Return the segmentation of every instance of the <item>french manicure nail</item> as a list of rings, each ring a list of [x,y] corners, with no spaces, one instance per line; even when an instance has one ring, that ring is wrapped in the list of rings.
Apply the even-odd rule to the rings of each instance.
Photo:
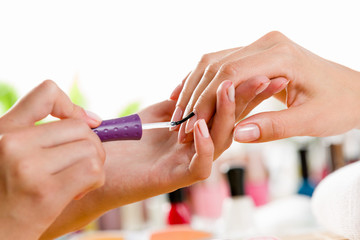
[[[170,96],[170,99],[175,100],[179,97],[178,96],[177,92],[181,90],[182,85],[180,82],[180,84],[176,86],[176,87],[173,91]]]
[[[90,111],[86,110],[85,111],[87,116],[91,119],[97,122],[101,122],[102,120],[98,115]]]
[[[186,125],[185,129],[185,133],[187,134],[193,131],[194,125],[197,119],[197,115],[195,111],[196,110],[192,111],[196,114],[195,115],[189,119]]]
[[[200,119],[198,122],[198,126],[201,134],[204,138],[208,138],[210,136],[209,133],[206,123],[204,119]]]
[[[255,94],[256,92],[256,95],[260,94],[262,92],[268,87],[271,82],[269,80],[268,82],[260,84],[261,85],[257,88]]]
[[[181,108],[180,107],[176,107],[176,108],[174,112],[171,120],[172,122],[181,120],[183,112]],[[173,126],[168,130],[172,131],[176,130],[179,126]]]
[[[230,102],[234,102],[235,100],[235,89],[233,84],[231,84],[231,85],[227,90],[228,97]]]
[[[283,82],[285,83],[282,83],[278,90],[275,92],[275,94],[281,92],[283,90],[284,90],[285,87],[289,84],[290,80],[286,80],[286,81]]]
[[[257,124],[247,124],[246,125],[240,126],[236,128],[234,136],[235,141],[242,142],[251,142],[256,140],[259,139],[260,135],[260,130]]]

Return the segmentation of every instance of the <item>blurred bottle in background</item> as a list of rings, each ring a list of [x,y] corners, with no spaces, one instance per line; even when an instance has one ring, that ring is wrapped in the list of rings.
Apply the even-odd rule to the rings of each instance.
[[[102,215],[98,220],[98,224],[99,230],[117,230],[121,229],[120,216],[118,207],[109,211]]]
[[[263,152],[260,146],[252,145],[248,145],[245,150],[246,154],[244,158],[246,171],[245,176],[245,190],[246,194],[250,196],[253,200],[256,207],[261,206],[269,202],[269,173],[267,167],[264,162],[263,156]]]
[[[169,225],[188,224],[190,224],[191,220],[191,215],[189,207],[185,201],[186,197],[185,195],[186,193],[184,188],[180,188],[180,189],[174,191],[168,194],[169,200],[171,205],[170,208],[168,215],[167,221]]]
[[[310,177],[309,176],[309,169],[308,164],[309,166],[308,157],[308,150],[307,146],[302,146],[298,151],[299,155],[299,159],[301,168],[301,176],[302,180],[297,194],[304,195],[311,197],[314,191],[315,187]]]
[[[226,173],[229,185],[230,192],[231,196],[230,196],[224,200],[222,211],[222,224],[221,235],[225,237],[238,237],[245,236],[251,233],[254,229],[254,202],[250,196],[246,195],[245,190],[245,168],[241,167],[231,167]]]

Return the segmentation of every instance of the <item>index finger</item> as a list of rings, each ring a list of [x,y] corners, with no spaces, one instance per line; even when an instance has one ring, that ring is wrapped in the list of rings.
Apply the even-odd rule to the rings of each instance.
[[[100,124],[101,121],[87,115],[84,109],[72,103],[68,96],[51,80],[46,80],[35,88],[18,102],[4,117],[8,124],[9,128],[32,126],[36,122],[44,118],[50,114],[55,117],[62,119],[69,118],[84,119],[91,127],[95,127]]]

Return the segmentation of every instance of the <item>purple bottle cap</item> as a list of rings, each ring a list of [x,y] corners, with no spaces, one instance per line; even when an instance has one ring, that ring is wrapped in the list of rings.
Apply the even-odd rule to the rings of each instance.
[[[138,114],[134,114],[128,116],[114,119],[106,120],[102,121],[101,125],[98,127],[92,130],[98,135],[102,142],[120,140],[140,140],[142,136],[142,126],[140,118]]]

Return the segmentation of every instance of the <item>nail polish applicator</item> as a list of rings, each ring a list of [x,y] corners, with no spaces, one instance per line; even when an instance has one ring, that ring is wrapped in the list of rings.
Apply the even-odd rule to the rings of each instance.
[[[96,128],[92,129],[99,137],[102,142],[110,141],[123,140],[141,140],[143,130],[152,129],[164,128],[168,128],[179,125],[186,121],[195,115],[193,111],[190,114],[181,120],[177,121],[166,122],[146,123],[142,124],[141,120],[138,114],[135,114],[119,118],[113,119],[105,120]]]

